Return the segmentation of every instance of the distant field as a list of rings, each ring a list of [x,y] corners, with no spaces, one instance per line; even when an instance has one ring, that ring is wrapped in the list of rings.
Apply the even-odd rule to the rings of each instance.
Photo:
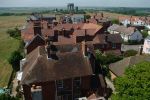
[[[0,87],[8,86],[7,85],[12,69],[7,60],[9,57],[11,53],[12,52],[18,48],[19,44],[19,40],[14,39],[10,37],[6,34],[6,31],[10,28],[14,28],[16,26],[20,26],[24,24],[25,22],[25,18],[27,17],[23,16],[0,16]]]

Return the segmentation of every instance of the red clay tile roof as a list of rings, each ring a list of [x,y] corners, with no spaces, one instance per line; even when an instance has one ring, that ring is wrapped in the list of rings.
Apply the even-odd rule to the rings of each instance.
[[[58,42],[54,42],[54,44],[60,44],[58,45],[65,44],[76,44],[76,36],[74,35],[70,35],[69,37],[61,36],[59,34],[58,38]]]
[[[52,26],[51,24],[51,28],[47,28],[46,25],[48,24],[44,21],[41,23],[46,26],[43,26],[42,31],[43,36],[54,36],[54,30],[57,30],[62,31],[63,29],[65,30],[69,30],[68,32],[71,34],[76,35],[74,36],[70,36],[71,38],[66,38],[66,37],[59,36],[59,41],[61,42],[66,41],[67,44],[67,39],[68,39],[68,43],[71,42],[76,43],[73,41],[75,41],[75,36],[81,36],[85,36],[85,32],[87,35],[91,35],[91,36],[95,35],[97,31],[98,31],[103,27],[101,26],[96,24],[90,23],[84,23],[72,24],[66,23],[68,24],[59,24],[56,26]],[[21,35],[24,41],[31,41],[34,36],[34,34],[33,23],[29,23],[27,27],[21,31]],[[72,32],[71,29],[72,30],[74,30],[73,34]],[[70,39],[72,38],[73,39],[73,40]]]

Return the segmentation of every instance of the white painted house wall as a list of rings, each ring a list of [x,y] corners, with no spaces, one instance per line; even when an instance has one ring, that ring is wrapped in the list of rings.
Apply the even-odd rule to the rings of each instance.
[[[148,54],[150,54],[150,39],[145,39],[143,47],[143,53]]]
[[[120,34],[122,38],[125,42],[128,42],[128,35],[127,35],[123,33]]]
[[[77,23],[84,22],[84,15],[74,15],[70,17],[72,18],[71,19],[73,23]]]
[[[109,30],[107,31],[111,34],[118,34],[119,32],[113,30]]]
[[[120,22],[125,26],[128,26],[126,25],[131,24],[130,20],[126,19],[126,20]]]
[[[150,29],[150,25],[146,25],[147,28]]]
[[[149,36],[150,34],[150,29],[148,32]]]
[[[127,41],[132,40],[141,41],[143,39],[142,35],[138,30],[133,33],[131,34],[133,35],[128,35],[124,33],[122,33],[120,34],[122,38],[125,42],[129,42]]]
[[[137,26],[141,26],[145,25],[145,22],[141,20],[137,20],[139,21],[135,21],[134,20],[133,25]]]

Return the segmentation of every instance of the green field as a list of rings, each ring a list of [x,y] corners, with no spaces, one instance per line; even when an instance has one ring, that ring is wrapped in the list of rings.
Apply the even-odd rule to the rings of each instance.
[[[11,53],[12,52],[18,48],[19,44],[19,40],[17,40],[13,38],[9,37],[9,36],[6,32],[9,28],[13,28],[17,26],[23,26],[21,25],[25,24],[25,18],[27,17],[23,16],[0,16],[0,87],[8,86],[7,85],[11,72],[12,72],[11,64],[10,66],[7,60],[9,57]]]

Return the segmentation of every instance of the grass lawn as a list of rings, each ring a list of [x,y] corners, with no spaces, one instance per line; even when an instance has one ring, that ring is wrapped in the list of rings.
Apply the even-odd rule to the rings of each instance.
[[[14,39],[8,36],[6,32],[9,28],[13,28],[17,26],[22,26],[25,22],[25,18],[27,17],[23,16],[0,16],[0,87],[8,86],[7,85],[11,72],[12,72],[12,69],[11,64],[10,66],[7,60],[9,57],[11,53],[12,52],[18,48],[19,44],[19,40]]]

